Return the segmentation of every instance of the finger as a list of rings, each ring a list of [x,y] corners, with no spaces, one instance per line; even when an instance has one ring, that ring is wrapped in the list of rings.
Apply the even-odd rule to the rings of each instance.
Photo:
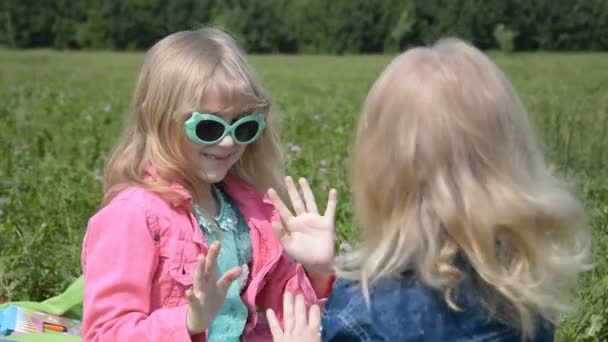
[[[269,189],[268,194],[274,206],[278,212],[281,219],[285,222],[287,222],[291,217],[292,219],[293,215],[290,210],[284,203],[280,198],[274,189]]]
[[[205,270],[205,258],[203,255],[199,255],[193,277],[193,288],[194,292],[198,294],[202,291],[203,286],[205,282],[203,278]]]
[[[304,178],[300,178],[299,181],[303,194],[307,211],[313,213],[318,213],[318,210],[315,199],[309,184],[307,180]]]
[[[307,311],[306,306],[303,295],[297,295],[295,301],[295,307],[294,311],[295,319],[295,327],[296,331],[301,331],[307,327]]]
[[[238,266],[231,269],[224,273],[224,275],[218,280],[217,285],[218,288],[221,292],[223,295],[228,292],[227,291],[230,286],[240,275],[242,270],[241,267]]]
[[[312,305],[309,310],[308,322],[308,326],[311,330],[315,331],[319,331],[320,327],[321,320],[321,316],[320,309],[318,305]]]
[[[328,197],[328,201],[326,209],[324,216],[328,218],[333,222],[335,220],[335,216],[337,204],[337,194],[335,189],[331,189]]]
[[[283,337],[283,332],[281,328],[280,324],[276,316],[276,315],[272,309],[268,309],[267,312],[267,317],[269,326],[273,339],[273,341],[278,341],[278,342],[282,341]]]
[[[284,325],[284,332],[291,333],[293,329],[294,323],[293,314],[294,316],[293,301],[293,295],[289,292],[285,292],[284,297],[283,309]]]
[[[208,250],[205,262],[205,267],[204,276],[205,282],[208,282],[210,279],[214,281],[217,279],[217,259],[221,246],[219,241],[215,241]]]
[[[288,193],[294,209],[296,215],[300,215],[306,213],[306,209],[300,195],[294,182],[292,178],[288,176],[285,180]]]

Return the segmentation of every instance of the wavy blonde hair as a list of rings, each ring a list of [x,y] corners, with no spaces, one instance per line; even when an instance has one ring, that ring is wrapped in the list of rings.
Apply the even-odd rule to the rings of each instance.
[[[245,112],[261,112],[266,114],[266,127],[262,135],[255,143],[248,145],[241,159],[229,172],[253,183],[258,190],[263,191],[270,187],[282,189],[282,159],[275,115],[271,109],[271,102],[241,50],[233,38],[220,30],[212,28],[205,28],[198,30],[173,33],[156,43],[147,53],[136,86],[129,121],[121,139],[115,148],[107,164],[105,177],[104,202],[108,202],[121,190],[131,185],[138,185],[168,197],[175,195],[169,184],[177,181],[194,195],[197,186],[206,181],[195,168],[186,148],[188,141],[183,128],[184,123],[192,112],[201,109],[206,100],[206,96],[220,96],[222,102],[230,106],[224,111]],[[146,180],[146,170],[149,165],[153,165],[164,182]]]
[[[338,275],[361,282],[367,301],[369,287],[382,278],[396,276],[405,271],[412,271],[423,282],[442,291],[449,306],[458,311],[454,293],[465,269],[456,260],[459,255],[474,269],[482,298],[492,315],[521,331],[524,336],[532,336],[536,319],[540,317],[554,322],[559,314],[568,307],[568,290],[580,271],[586,269],[589,246],[589,234],[582,205],[548,170],[521,101],[505,76],[493,62],[477,49],[458,39],[444,39],[430,47],[414,48],[395,58],[372,86],[363,107],[356,136],[353,179],[354,200],[361,229],[361,245],[351,254],[346,256]]]

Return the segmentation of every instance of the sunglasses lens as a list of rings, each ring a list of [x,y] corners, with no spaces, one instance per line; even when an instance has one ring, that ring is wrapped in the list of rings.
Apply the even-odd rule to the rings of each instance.
[[[254,121],[247,121],[237,126],[234,131],[234,135],[237,140],[242,143],[248,142],[254,138],[258,132],[259,128],[258,122]]]
[[[197,124],[196,129],[196,134],[199,139],[206,142],[213,142],[218,140],[224,133],[225,127],[218,122],[211,120],[202,120]]]

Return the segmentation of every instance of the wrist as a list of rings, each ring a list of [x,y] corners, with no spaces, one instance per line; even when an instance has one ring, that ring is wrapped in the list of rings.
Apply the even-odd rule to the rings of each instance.
[[[334,278],[335,273],[334,269],[335,263],[327,263],[329,264],[306,265],[302,265],[307,276],[313,283],[318,285],[332,281]]]
[[[331,290],[333,286],[333,282],[335,278],[333,268],[333,262],[332,264],[322,265],[316,265],[313,267],[308,267],[303,265],[303,268],[318,299],[319,298],[324,298],[328,297]]]
[[[209,325],[210,324],[206,323],[206,317],[201,317],[193,312],[192,307],[188,306],[187,315],[186,320],[188,333],[192,336],[200,334],[206,331]]]
[[[306,272],[309,276],[321,279],[322,278],[326,278],[334,276],[335,272],[335,258],[330,261],[325,263],[314,264],[302,264]]]

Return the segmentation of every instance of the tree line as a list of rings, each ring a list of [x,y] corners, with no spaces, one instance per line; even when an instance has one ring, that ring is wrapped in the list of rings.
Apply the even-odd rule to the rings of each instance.
[[[591,50],[608,50],[608,0],[161,0],[3,0],[0,10],[0,45],[16,48],[28,48],[138,50],[146,49],[156,41],[171,32],[211,25],[225,29],[237,37],[249,53],[377,53],[397,51],[411,45],[428,43],[447,35],[458,36],[472,42],[482,49],[500,49],[509,51],[552,50],[570,51]]]

